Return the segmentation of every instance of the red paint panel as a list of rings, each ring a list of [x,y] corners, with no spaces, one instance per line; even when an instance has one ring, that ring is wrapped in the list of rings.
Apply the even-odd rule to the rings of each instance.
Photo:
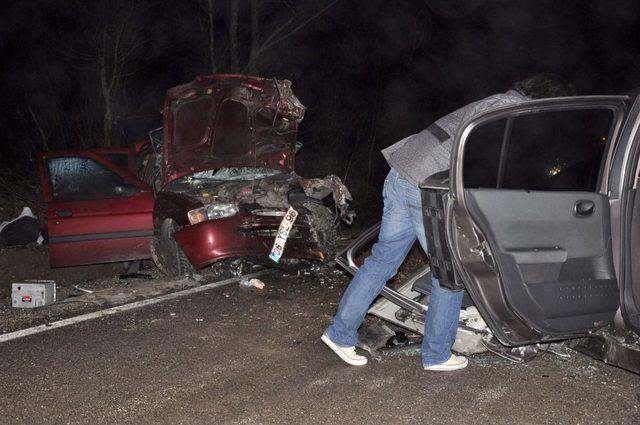
[[[174,238],[180,246],[191,263],[196,268],[201,268],[223,259],[243,257],[262,257],[266,258],[273,245],[274,237],[251,236],[251,231],[268,230],[276,231],[280,223],[280,218],[254,216],[249,214],[240,213],[233,217],[207,221],[194,225],[184,227],[174,234]],[[309,229],[307,225],[300,222],[293,226],[305,237],[299,239],[288,239],[283,257],[317,260],[323,260],[323,255],[308,235]]]
[[[49,245],[49,255],[51,267],[61,267],[83,265],[99,263],[128,261],[132,260],[150,258],[149,246],[151,237],[138,237],[100,240],[76,242],[61,243]]]
[[[117,232],[137,230],[153,230],[152,214],[154,197],[152,192],[140,192],[129,197],[99,200],[62,202],[51,202],[46,205],[46,214],[49,236],[54,237],[60,236]],[[69,217],[58,217],[59,211],[68,211],[73,214]]]
[[[89,238],[103,238],[105,234],[138,231],[151,233],[153,229],[152,213],[154,197],[152,192],[140,192],[129,197],[104,200],[47,203],[46,216],[49,235],[51,242],[49,246],[50,265],[54,267],[123,261],[150,257],[149,246],[150,236],[121,238],[117,237],[94,240]],[[90,239],[74,242],[56,243],[56,238],[63,240],[74,237],[82,237]],[[68,217],[58,217],[60,211],[66,211],[72,214]]]

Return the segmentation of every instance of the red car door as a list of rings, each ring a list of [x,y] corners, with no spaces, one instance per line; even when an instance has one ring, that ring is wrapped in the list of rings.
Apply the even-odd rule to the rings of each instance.
[[[152,189],[128,170],[106,160],[104,155],[96,152],[61,151],[40,154],[40,174],[45,204],[45,217],[48,230],[50,267],[60,267],[150,258],[149,244],[153,231],[152,213],[154,202],[154,195]]]

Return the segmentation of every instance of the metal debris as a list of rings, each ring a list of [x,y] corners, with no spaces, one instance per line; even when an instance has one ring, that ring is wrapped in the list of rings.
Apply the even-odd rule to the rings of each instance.
[[[350,209],[349,202],[352,201],[352,196],[347,188],[338,176],[334,175],[329,175],[323,178],[300,179],[299,182],[307,196],[317,199],[322,199],[330,193],[332,193],[335,204],[339,210],[341,219],[347,224],[351,225],[356,215],[355,212]]]
[[[74,285],[73,288],[74,289],[80,292],[88,294],[92,294],[95,292],[92,290],[86,289],[81,287],[77,285]]]
[[[263,290],[265,287],[265,283],[261,280],[257,278],[253,278],[249,279],[242,277],[239,282],[239,284],[242,288],[251,289]]]

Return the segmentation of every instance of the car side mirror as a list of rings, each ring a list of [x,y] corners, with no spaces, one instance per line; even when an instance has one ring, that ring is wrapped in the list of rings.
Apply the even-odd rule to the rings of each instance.
[[[304,145],[300,142],[296,141],[295,144],[295,148],[294,153],[297,153],[303,146]]]
[[[114,190],[117,195],[122,196],[130,196],[143,190],[137,186],[131,184],[123,183],[123,184],[115,186]]]

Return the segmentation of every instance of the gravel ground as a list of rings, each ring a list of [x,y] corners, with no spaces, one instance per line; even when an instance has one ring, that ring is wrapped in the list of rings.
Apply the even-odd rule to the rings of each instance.
[[[42,246],[33,245],[25,247],[0,248],[0,302],[10,300],[12,283],[36,279],[55,280],[59,289],[72,286],[76,284],[84,285],[92,282],[110,280],[104,276],[116,276],[123,271],[122,263],[105,264],[51,269],[49,265],[47,246]]]
[[[566,362],[549,353],[525,365],[513,364],[490,354],[474,355],[467,370],[449,373],[423,372],[418,356],[393,356],[357,369],[344,364],[318,340],[331,317],[348,280],[340,271],[327,270],[287,274],[276,273],[263,278],[267,288],[261,292],[246,291],[235,284],[165,303],[0,344],[0,423],[5,424],[126,424],[333,424],[386,423],[481,424],[640,424],[640,376],[599,363],[575,352]]]

